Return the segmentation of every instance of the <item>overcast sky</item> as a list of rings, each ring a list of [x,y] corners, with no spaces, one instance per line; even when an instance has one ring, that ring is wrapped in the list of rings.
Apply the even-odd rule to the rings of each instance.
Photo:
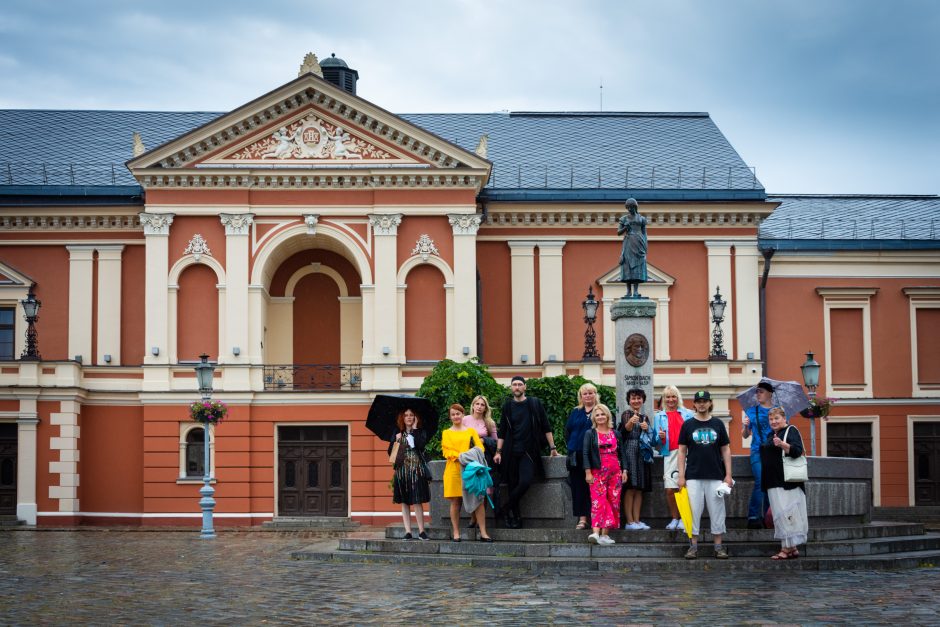
[[[853,193],[940,194],[940,2],[932,0],[509,0],[329,0],[210,1],[206,0],[0,0],[0,108],[229,111],[296,77],[303,55],[312,50],[322,59],[334,52],[360,73],[359,95],[395,113],[599,110],[602,82],[604,111],[706,111],[771,193]]]

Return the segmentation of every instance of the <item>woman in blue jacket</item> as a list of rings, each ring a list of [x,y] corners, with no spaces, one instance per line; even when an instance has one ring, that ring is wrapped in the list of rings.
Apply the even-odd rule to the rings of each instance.
[[[591,503],[589,487],[585,480],[585,467],[582,454],[582,447],[585,433],[592,429],[591,415],[598,402],[597,388],[591,383],[585,383],[579,388],[578,397],[579,403],[570,413],[565,426],[564,434],[568,453],[567,466],[569,473],[573,514],[579,518],[575,529],[581,530],[586,529],[589,523],[588,518],[591,513]]]

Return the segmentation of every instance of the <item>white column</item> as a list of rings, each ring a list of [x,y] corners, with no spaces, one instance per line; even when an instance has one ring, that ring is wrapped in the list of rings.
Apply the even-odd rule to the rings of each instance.
[[[362,295],[362,354],[361,363],[366,364],[374,363],[376,360],[374,317],[375,305],[375,288],[374,284],[360,284],[360,291]]]
[[[96,246],[98,253],[97,312],[97,331],[96,364],[121,365],[121,307],[122,257],[123,245]],[[110,362],[105,361],[105,355],[110,355]]]
[[[92,311],[93,293],[92,295],[94,246],[86,245],[66,246],[69,253],[69,268],[68,351],[67,358],[81,357],[83,363],[90,365],[92,361]]]
[[[453,345],[448,346],[449,357],[456,360],[466,360],[476,355],[478,322],[477,315],[476,253],[477,235],[482,219],[482,215],[470,214],[449,214],[448,218],[453,230],[453,242],[454,248],[453,269],[454,273],[453,298],[454,305],[450,309],[453,313],[448,326],[452,325],[453,333],[448,335]],[[469,347],[469,353],[465,355],[463,351],[464,347]]]
[[[735,288],[736,346],[737,359],[745,359],[749,353],[753,353],[754,359],[760,359],[759,298],[759,263],[760,255],[756,243],[747,243],[737,242],[735,246]]]
[[[168,364],[167,292],[168,274],[168,240],[169,230],[174,218],[174,214],[161,214],[139,213],[145,236],[145,331],[144,364]],[[159,352],[158,356],[151,353],[154,348]]]
[[[727,304],[724,313],[724,319],[721,325],[724,340],[723,346],[729,360],[734,359],[734,349],[733,318],[734,306],[731,264],[731,247],[734,242],[726,241],[705,241],[708,253],[708,292],[709,302],[713,297],[718,287],[722,298]],[[708,320],[710,332],[714,327],[711,323],[711,313],[707,303],[703,303],[703,307]],[[711,335],[709,335],[706,356],[711,353]]]
[[[528,357],[525,363],[534,364],[536,339],[535,334],[534,261],[535,241],[509,241],[511,256],[511,286],[512,296],[511,303],[513,364],[522,364],[522,356]]]
[[[59,426],[59,436],[50,438],[50,451],[58,451],[58,461],[49,461],[49,473],[58,476],[58,484],[54,476],[48,490],[49,499],[58,500],[58,511],[76,513],[80,511],[78,492],[80,481],[78,466],[80,459],[79,443],[80,435],[79,417],[80,407],[79,403],[74,401],[60,401],[60,412],[50,414],[50,425]]]
[[[260,285],[248,285],[248,337],[247,356],[250,363],[255,364],[263,364],[262,347],[263,340],[262,336],[266,323],[265,289]]]
[[[226,233],[226,293],[224,317],[225,321],[225,343],[219,346],[219,362],[227,364],[247,363],[249,358],[248,321],[248,291],[249,233],[254,216],[250,213],[240,214],[231,214],[221,213],[220,219]],[[237,346],[240,355],[235,355],[233,351]]]
[[[399,346],[400,324],[398,297],[397,272],[398,268],[397,253],[397,229],[402,219],[402,214],[372,214],[368,216],[374,235],[374,265],[375,269],[373,315],[372,320],[366,320],[374,329],[374,344],[373,363],[398,364],[402,358],[403,347]],[[383,353],[387,346],[388,354]]]
[[[562,250],[565,245],[565,241],[550,241],[548,242],[538,242],[539,256],[539,301],[540,323],[539,327],[540,339],[540,358],[542,362],[548,361],[551,355],[555,355],[556,360],[564,361],[564,308],[562,286]]]
[[[666,297],[657,298],[657,311],[654,323],[655,333],[655,359],[659,361],[666,361],[670,360],[669,317],[669,306],[670,298]]]
[[[39,421],[37,411],[37,401],[34,397],[27,399],[21,398],[19,402],[17,453],[17,498],[16,511],[17,519],[24,521],[28,524],[35,525],[37,516],[37,426]]]

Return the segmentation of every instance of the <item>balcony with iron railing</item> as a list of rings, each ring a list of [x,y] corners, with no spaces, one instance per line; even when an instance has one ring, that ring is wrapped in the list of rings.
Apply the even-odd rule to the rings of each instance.
[[[263,366],[264,391],[339,391],[360,390],[362,379],[362,364],[277,364]]]

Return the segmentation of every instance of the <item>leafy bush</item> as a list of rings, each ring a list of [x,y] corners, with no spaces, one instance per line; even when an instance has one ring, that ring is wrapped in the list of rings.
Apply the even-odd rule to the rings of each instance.
[[[437,459],[441,458],[440,450],[441,432],[450,426],[448,415],[449,405],[459,402],[469,413],[471,400],[480,393],[489,400],[493,413],[493,419],[499,424],[501,406],[510,393],[509,388],[497,382],[489,372],[486,366],[474,360],[458,363],[451,360],[443,360],[437,363],[431,373],[424,380],[417,394],[429,400],[440,418],[437,434],[429,434],[429,441],[426,449],[430,458]],[[554,377],[527,379],[527,396],[535,396],[541,400],[547,412],[559,454],[566,454],[566,444],[564,440],[564,428],[568,415],[578,402],[578,388],[589,380],[579,376],[571,377],[562,375]],[[600,401],[616,412],[616,395],[613,387],[597,385]]]
[[[560,454],[567,454],[567,449],[564,438],[564,429],[569,413],[578,403],[578,389],[585,383],[592,382],[579,375],[574,377],[561,375],[553,377],[527,379],[526,395],[539,398],[545,407],[554,436],[554,440]],[[597,388],[600,402],[606,405],[616,414],[616,393],[613,387],[594,384]]]
[[[430,401],[440,419],[437,434],[430,434],[426,450],[430,458],[437,459],[441,458],[441,432],[450,427],[448,411],[451,404],[460,403],[469,413],[471,400],[478,395],[486,396],[493,409],[493,419],[499,423],[499,408],[503,400],[509,393],[508,388],[498,383],[488,371],[487,367],[474,359],[460,363],[446,359],[437,363],[431,373],[424,380],[417,395]]]

